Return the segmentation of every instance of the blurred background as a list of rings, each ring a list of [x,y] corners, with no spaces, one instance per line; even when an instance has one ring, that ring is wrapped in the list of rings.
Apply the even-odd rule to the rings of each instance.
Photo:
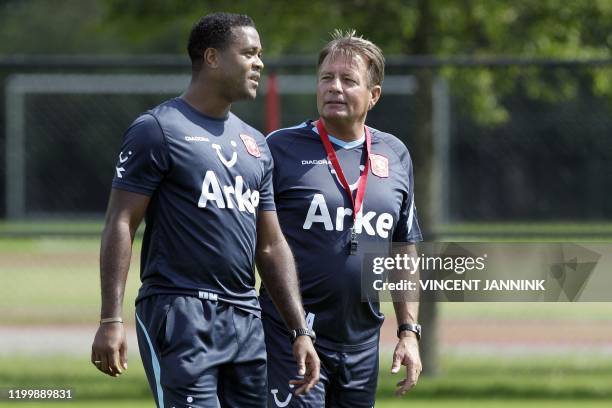
[[[153,406],[133,335],[133,301],[138,285],[138,256],[133,259],[124,307],[130,330],[130,371],[120,379],[105,378],[89,364],[89,352],[99,313],[98,248],[104,213],[123,132],[138,114],[183,91],[191,73],[185,45],[192,24],[206,13],[222,10],[249,14],[255,20],[264,48],[265,75],[255,102],[236,103],[232,111],[263,133],[316,117],[315,93],[316,56],[334,28],[354,29],[383,48],[388,61],[382,99],[368,117],[368,125],[396,134],[409,147],[414,163],[419,216],[427,241],[612,242],[612,0],[420,0],[198,1],[176,0],[0,0],[0,166],[0,388],[73,388],[75,399],[70,406]],[[378,406],[587,407],[609,406],[612,401],[612,305],[608,303],[423,303],[421,319],[425,329],[422,345],[426,372],[416,389],[400,400],[392,396],[396,379],[389,374],[395,325],[391,306],[383,305],[389,316],[383,330]]]

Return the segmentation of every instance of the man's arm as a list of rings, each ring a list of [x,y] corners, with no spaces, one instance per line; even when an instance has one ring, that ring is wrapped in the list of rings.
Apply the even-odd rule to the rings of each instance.
[[[101,300],[101,319],[116,317],[122,317],[122,308],[126,281],[130,263],[133,240],[137,229],[144,216],[150,197],[117,189],[112,189],[109,201],[104,230],[102,236],[100,258]],[[112,376],[117,376],[121,374],[123,369],[127,369],[127,343],[123,323],[103,323],[98,327],[92,346],[91,362],[101,371]]]
[[[294,260],[290,249],[281,231],[275,211],[258,211],[256,261],[260,275],[271,298],[284,319],[286,325],[289,329],[306,328],[297,275]],[[299,380],[291,383],[299,386],[295,392],[296,396],[308,392],[317,383],[319,376],[320,363],[312,342],[308,336],[298,336],[293,345],[293,353],[298,365],[298,375],[304,376],[304,380]]]
[[[396,392],[398,396],[403,395],[415,386],[422,370],[422,365],[420,357],[418,341],[415,333],[407,330],[401,332],[393,356],[393,360],[391,372],[395,374],[399,372],[401,364],[406,366],[406,377],[397,383],[398,388]],[[404,324],[416,324],[418,321],[418,311],[419,307],[418,296],[414,294],[401,293],[394,295],[394,307],[398,326]],[[406,254],[411,258],[416,259],[417,255],[416,246],[413,244],[399,244],[395,243],[392,252],[392,256]],[[409,270],[402,270],[398,272],[390,273],[389,277],[391,281],[400,281],[404,279],[418,283],[419,271],[411,271],[415,273],[411,275]]]

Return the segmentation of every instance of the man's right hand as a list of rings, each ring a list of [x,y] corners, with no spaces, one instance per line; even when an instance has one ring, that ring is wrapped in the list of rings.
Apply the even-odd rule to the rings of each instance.
[[[111,376],[116,377],[122,374],[123,370],[127,370],[127,343],[125,330],[123,323],[108,323],[100,325],[96,333],[92,347],[91,361],[100,371]]]
[[[297,395],[306,394],[315,386],[319,379],[320,369],[320,361],[310,337],[306,336],[298,336],[293,343],[293,353],[298,366],[298,375],[304,378],[297,380],[292,380],[288,383],[298,387],[293,394]]]

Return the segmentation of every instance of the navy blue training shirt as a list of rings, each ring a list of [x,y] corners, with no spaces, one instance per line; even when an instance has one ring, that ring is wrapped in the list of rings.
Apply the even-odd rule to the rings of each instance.
[[[272,182],[273,161],[262,134],[245,123],[231,113],[224,119],[215,119],[202,114],[179,97],[165,102],[137,118],[126,132],[112,184],[114,188],[151,196],[145,218],[146,224],[141,255],[141,286],[137,301],[152,294],[171,293],[199,296],[202,290],[259,316],[253,264],[255,255],[257,210],[274,210]]]
[[[274,189],[277,212],[282,229],[296,259],[304,307],[310,318],[314,317],[313,328],[317,335],[317,343],[328,348],[344,351],[372,347],[378,340],[379,329],[384,318],[376,301],[361,302],[361,272],[363,255],[367,248],[380,248],[388,251],[392,242],[416,242],[422,240],[414,203],[412,162],[408,150],[400,140],[390,134],[369,127],[372,137],[370,170],[361,214],[355,226],[359,244],[357,255],[349,255],[350,229],[353,225],[352,204],[327,158],[326,152],[312,120],[292,128],[282,129],[269,135],[267,141],[274,160]],[[354,194],[366,157],[363,140],[347,143],[338,140],[329,135],[343,171]],[[264,287],[259,297],[264,313],[281,322],[280,317]]]

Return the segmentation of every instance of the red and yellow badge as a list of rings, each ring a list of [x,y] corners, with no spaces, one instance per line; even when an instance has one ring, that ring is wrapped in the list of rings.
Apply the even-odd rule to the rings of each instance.
[[[257,144],[256,140],[252,137],[246,134],[241,134],[239,135],[243,142],[249,154],[250,154],[255,157],[259,158],[261,155],[261,153]]]
[[[388,158],[382,155],[374,154],[370,153],[371,172],[378,177],[385,178],[389,177],[389,169]]]

